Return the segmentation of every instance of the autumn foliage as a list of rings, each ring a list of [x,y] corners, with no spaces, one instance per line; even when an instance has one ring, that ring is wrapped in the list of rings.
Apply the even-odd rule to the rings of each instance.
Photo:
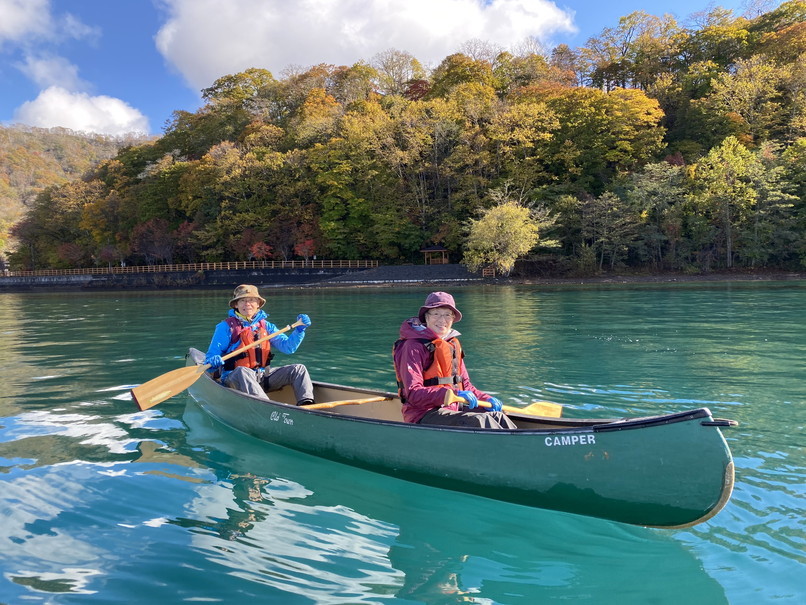
[[[429,73],[407,52],[391,50],[352,66],[319,65],[278,78],[262,68],[224,76],[203,91],[204,105],[197,112],[175,111],[161,138],[128,145],[69,183],[55,182],[33,199],[11,229],[15,243],[6,247],[13,268],[41,268],[89,265],[325,257],[414,263],[423,245],[442,244],[454,259],[475,264],[487,244],[510,258],[549,254],[568,271],[590,272],[624,267],[692,271],[737,267],[801,267],[806,260],[806,42],[806,2],[790,1],[767,13],[747,18],[718,7],[699,16],[696,27],[683,28],[672,17],[633,12],[577,50],[560,45],[547,55],[526,51],[517,54],[478,43],[451,55]],[[499,214],[514,225],[500,224],[501,241],[475,240],[473,233]],[[535,238],[522,213],[542,218]],[[501,198],[501,192],[516,192],[517,208]]]

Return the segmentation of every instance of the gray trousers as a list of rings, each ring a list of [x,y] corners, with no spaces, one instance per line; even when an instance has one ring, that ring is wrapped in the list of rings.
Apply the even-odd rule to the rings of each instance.
[[[438,407],[431,410],[425,414],[418,424],[431,425],[443,425],[506,430],[516,429],[517,427],[511,419],[502,412],[486,411],[479,412],[466,410],[462,411],[457,411],[442,407]]]
[[[229,387],[263,399],[270,399],[265,392],[279,389],[287,385],[292,385],[298,405],[305,403],[313,403],[313,386],[305,364],[291,364],[284,366],[255,371],[241,366],[237,367],[227,375],[224,384]]]

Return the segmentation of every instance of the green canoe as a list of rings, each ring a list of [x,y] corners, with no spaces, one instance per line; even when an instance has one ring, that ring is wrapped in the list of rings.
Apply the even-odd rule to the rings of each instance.
[[[415,425],[402,422],[399,398],[393,393],[315,382],[315,400],[320,406],[329,402],[341,402],[325,409],[297,408],[290,388],[272,392],[268,402],[222,386],[205,374],[187,390],[205,411],[228,426],[259,439],[331,460],[422,484],[523,505],[602,518],[636,525],[671,528],[688,527],[713,517],[729,500],[735,479],[731,453],[719,428],[736,423],[713,418],[707,407],[666,415],[627,419],[587,419],[547,418],[509,414],[519,429],[508,431]],[[188,356],[188,365],[194,365],[194,349]]]

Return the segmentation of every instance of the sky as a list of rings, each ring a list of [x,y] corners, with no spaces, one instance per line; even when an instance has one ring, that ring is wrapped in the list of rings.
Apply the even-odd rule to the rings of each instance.
[[[351,65],[392,48],[410,53],[427,67],[434,67],[469,40],[482,40],[513,51],[531,39],[550,49],[562,42],[576,49],[607,27],[616,27],[620,17],[641,9],[653,15],[672,14],[682,24],[692,14],[717,5],[742,15],[749,0],[621,0],[614,2],[599,0],[277,0],[0,0],[0,125],[20,124],[46,128],[61,126],[76,131],[120,136],[132,133],[160,135],[175,110],[195,111],[202,105],[201,90],[212,85],[217,78],[254,67],[268,69],[278,80],[286,69],[320,64]],[[780,3],[770,0],[766,11]]]

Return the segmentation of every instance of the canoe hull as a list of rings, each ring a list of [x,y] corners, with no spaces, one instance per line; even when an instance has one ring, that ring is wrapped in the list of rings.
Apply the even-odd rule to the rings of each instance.
[[[361,399],[371,395],[388,395],[392,401],[341,406],[328,410],[309,410],[275,400],[263,401],[224,387],[204,375],[188,391],[204,410],[226,425],[256,438],[330,460],[419,483],[527,506],[557,510],[638,525],[661,527],[685,527],[704,521],[718,512],[729,499],[733,484],[733,464],[727,443],[705,407],[678,414],[628,421],[586,420],[575,422],[515,418],[521,428],[515,432],[415,425],[390,421],[384,416],[399,417],[400,404],[393,394],[315,382],[318,402],[324,397]]]

